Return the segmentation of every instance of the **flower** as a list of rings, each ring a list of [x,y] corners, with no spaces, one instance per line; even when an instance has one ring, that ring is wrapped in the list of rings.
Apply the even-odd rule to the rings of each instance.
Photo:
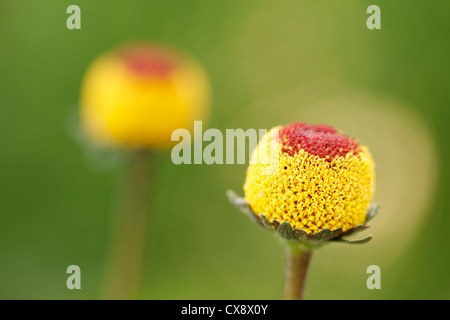
[[[314,125],[302,123],[293,123],[283,127],[279,126],[272,129],[262,138],[253,152],[244,185],[245,198],[241,198],[229,189],[227,194],[230,201],[259,225],[270,230],[276,230],[278,235],[284,240],[286,251],[286,264],[284,294],[285,299],[293,300],[302,299],[307,272],[313,250],[331,241],[335,241],[353,244],[362,244],[372,239],[372,234],[360,240],[348,240],[342,238],[368,228],[366,224],[377,212],[378,207],[372,203],[375,186],[375,177],[374,162],[367,147],[350,137],[327,125]]]
[[[246,180],[244,185],[245,201],[253,213],[267,226],[274,228],[289,223],[290,227],[288,231],[292,236],[302,234],[306,238],[326,232],[327,239],[341,235],[349,234],[353,229],[359,229],[375,213],[371,205],[375,187],[375,177],[374,162],[368,148],[354,139],[339,132],[332,127],[324,125],[313,125],[302,123],[294,123],[281,127],[276,127],[269,131],[261,140],[252,155],[252,161],[247,170]]]
[[[209,83],[205,72],[201,65],[186,55],[166,46],[140,43],[124,46],[104,54],[94,61],[87,71],[82,84],[81,95],[81,120],[86,133],[96,144],[107,146],[118,146],[126,149],[147,148],[166,149],[172,147],[171,134],[176,128],[185,128],[192,131],[194,120],[202,120],[206,115],[209,103]]]

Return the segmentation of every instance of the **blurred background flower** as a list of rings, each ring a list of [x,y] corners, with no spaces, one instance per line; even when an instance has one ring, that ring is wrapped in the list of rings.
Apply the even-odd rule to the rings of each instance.
[[[168,149],[172,146],[171,135],[174,130],[180,128],[193,129],[194,120],[206,120],[206,115],[209,104],[209,86],[206,74],[201,65],[177,50],[161,45],[145,43],[136,43],[117,48],[101,56],[93,62],[84,79],[81,91],[81,114],[84,127],[91,139],[99,145],[129,149],[140,149],[144,148],[159,149]]]
[[[447,17],[450,3],[414,0],[406,6],[399,2],[380,0],[382,30],[367,30],[366,25],[368,1],[338,1],[302,2],[293,0],[269,1],[134,1],[130,4],[122,1],[98,2],[78,0],[82,15],[81,30],[68,30],[65,24],[70,1],[9,1],[0,2],[0,137],[3,147],[0,152],[0,298],[95,298],[99,295],[102,275],[106,262],[109,215],[117,171],[99,172],[87,168],[84,155],[67,128],[72,113],[77,109],[80,83],[88,64],[107,49],[134,39],[151,39],[185,49],[199,59],[211,76],[215,107],[211,114],[210,126],[223,130],[227,128],[270,128],[277,124],[295,121],[330,124],[368,144],[377,165],[377,191],[375,199],[382,207],[369,232],[377,236],[362,247],[328,246],[318,251],[312,263],[306,299],[349,298],[450,298],[449,266],[449,169],[445,162],[450,156],[447,144],[450,94],[448,88],[450,44],[447,40],[450,23]],[[277,299],[282,293],[283,261],[279,245],[258,228],[249,226],[247,218],[232,208],[224,195],[226,189],[241,190],[247,165],[173,165],[167,156],[154,178],[156,186],[154,205],[159,214],[151,219],[155,232],[150,235],[148,253],[152,252],[152,264],[145,260],[142,298],[192,298]],[[65,286],[67,265],[79,264],[82,274],[82,291],[69,291]],[[368,290],[366,268],[373,263],[381,267],[381,290]],[[323,289],[337,287],[336,291]]]
[[[88,139],[83,142],[88,152],[99,147],[122,153],[121,169],[123,173],[118,199],[118,206],[114,221],[110,249],[110,256],[107,263],[103,297],[114,299],[139,299],[142,286],[143,259],[147,240],[147,224],[152,206],[149,201],[155,189],[154,182],[154,172],[159,170],[154,151],[168,151],[173,144],[171,137],[173,131],[180,128],[193,131],[193,125],[196,120],[204,121],[209,107],[210,93],[207,75],[200,64],[178,50],[150,42],[128,43],[104,53],[90,65],[82,82],[80,108],[81,124]]]

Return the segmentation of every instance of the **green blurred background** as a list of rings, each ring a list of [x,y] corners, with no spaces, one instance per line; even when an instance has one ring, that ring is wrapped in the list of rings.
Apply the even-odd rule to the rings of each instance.
[[[384,1],[346,0],[300,1],[296,0],[230,1],[108,1],[0,0],[0,270],[0,299],[95,299],[100,297],[120,173],[119,164],[103,170],[92,163],[77,138],[76,123],[80,85],[83,75],[91,61],[106,50],[128,41],[145,39],[164,42],[190,52],[202,62],[210,75],[214,99],[209,126],[224,130],[228,128],[267,128],[295,121],[325,122],[357,137],[372,150],[377,166],[377,200],[381,205],[379,216],[371,222],[374,239],[367,245],[355,247],[334,244],[319,250],[313,258],[306,299],[450,299],[449,193],[448,144],[450,49],[450,3],[443,1]],[[155,191],[145,260],[142,299],[278,299],[282,297],[284,259],[282,247],[275,237],[253,225],[226,200],[225,191],[230,188],[242,193],[246,165],[173,165],[168,154],[158,157],[159,169],[154,179]],[[80,265],[82,290],[66,289],[66,268],[73,264]],[[381,7],[382,30],[368,30],[366,9],[372,3]],[[366,268],[373,263],[381,267],[381,290],[368,290]],[[66,9],[71,3],[81,7],[81,30],[68,30]]]

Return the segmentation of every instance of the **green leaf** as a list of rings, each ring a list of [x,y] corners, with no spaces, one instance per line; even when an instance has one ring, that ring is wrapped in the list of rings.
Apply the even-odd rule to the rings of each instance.
[[[307,240],[309,237],[309,235],[305,230],[301,229],[295,229],[294,232],[296,236],[298,239]]]
[[[368,210],[366,214],[366,219],[365,223],[369,222],[372,219],[377,215],[379,207],[379,205],[375,203],[372,203],[372,204]]]
[[[355,234],[364,230],[368,229],[371,226],[361,224],[355,227],[351,228],[341,234],[344,236]]]
[[[298,240],[289,222],[288,221],[284,221],[278,226],[278,230],[277,230],[281,237],[288,240]]]
[[[333,232],[328,228],[326,228],[310,236],[310,240],[317,241],[324,241],[328,240],[333,236]]]
[[[370,241],[373,237],[372,233],[364,238],[357,240],[350,240],[342,239],[341,237],[333,239],[331,240],[334,241],[339,242],[347,244],[364,244]]]
[[[260,217],[262,223],[264,227],[268,229],[272,229],[272,226],[270,222],[265,216],[263,213]]]
[[[249,217],[251,221],[261,226],[263,226],[262,222],[261,221],[254,212],[244,198],[238,196],[235,192],[231,190],[227,190],[227,196],[231,204],[232,204],[242,211],[245,214]]]

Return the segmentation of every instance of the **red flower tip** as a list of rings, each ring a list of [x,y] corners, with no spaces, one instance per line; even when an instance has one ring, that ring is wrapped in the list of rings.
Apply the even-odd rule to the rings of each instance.
[[[123,49],[119,54],[131,72],[143,76],[151,76],[162,77],[166,76],[174,69],[176,64],[174,56],[166,49],[160,47],[144,46],[134,46]]]
[[[280,141],[282,145],[282,151],[292,156],[297,153],[302,149],[307,152],[325,159],[330,163],[335,157],[340,156],[344,157],[351,151],[355,156],[359,151],[359,143],[355,140],[336,131],[336,129],[330,126],[324,125],[314,125],[302,123],[294,123],[283,127],[280,131]]]

